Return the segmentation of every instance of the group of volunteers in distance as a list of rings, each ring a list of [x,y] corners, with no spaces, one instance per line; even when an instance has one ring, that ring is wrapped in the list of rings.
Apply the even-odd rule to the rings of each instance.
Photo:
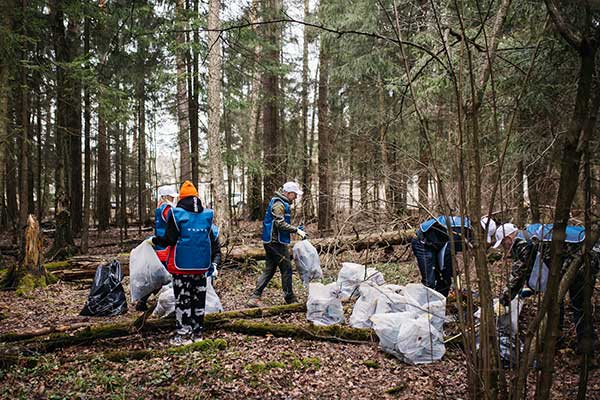
[[[221,260],[221,254],[218,228],[213,221],[214,211],[203,206],[197,190],[191,182],[185,180],[178,193],[167,187],[160,187],[159,192],[159,202],[155,212],[154,236],[146,240],[154,247],[159,259],[173,276],[173,287],[175,298],[176,333],[171,341],[171,345],[183,345],[202,340],[202,335],[205,311],[207,278],[216,277]],[[288,246],[291,241],[291,234],[295,233],[301,238],[308,237],[303,228],[291,225],[291,205],[302,192],[297,182],[287,182],[274,195],[268,205],[263,223],[262,239],[266,254],[266,264],[264,272],[259,278],[255,289],[247,305],[254,307],[260,306],[261,295],[279,267],[281,273],[282,285],[286,304],[297,302],[292,286],[292,267]],[[148,296],[139,301],[136,307],[140,311],[145,309]],[[175,198],[179,199],[175,205]]]
[[[146,240],[154,247],[159,258],[173,276],[173,285],[176,303],[176,332],[171,344],[176,345],[188,344],[202,339],[206,297],[207,277],[216,277],[221,258],[219,231],[213,220],[213,210],[203,207],[196,188],[187,180],[182,184],[178,193],[167,187],[159,188],[159,202],[155,214],[155,235]],[[531,224],[522,229],[511,223],[497,225],[493,219],[484,216],[474,228],[468,217],[452,216],[439,216],[421,223],[411,244],[421,276],[421,283],[448,297],[452,282],[452,252],[459,253],[474,240],[473,229],[481,229],[486,240],[488,249],[502,249],[513,261],[511,276],[499,299],[506,308],[517,295],[523,298],[544,291],[550,262],[551,224]],[[291,204],[303,193],[297,182],[286,182],[274,195],[268,204],[263,222],[262,240],[266,255],[265,267],[248,302],[249,307],[260,307],[262,293],[279,268],[285,302],[289,304],[297,301],[292,284],[293,271],[288,246],[291,242],[291,234],[296,234],[302,239],[307,237],[304,227],[291,225]],[[581,267],[568,290],[578,342],[582,334],[584,273]],[[568,226],[561,264],[563,274],[583,245],[586,230],[579,226]],[[600,242],[593,247],[591,262],[594,283],[600,266]],[[146,299],[142,299],[136,307],[144,310]],[[561,304],[561,322],[564,309]]]

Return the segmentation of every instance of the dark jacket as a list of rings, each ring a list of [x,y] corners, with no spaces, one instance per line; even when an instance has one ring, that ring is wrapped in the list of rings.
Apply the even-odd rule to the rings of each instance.
[[[170,213],[167,223],[166,234],[162,237],[157,236],[153,238],[153,243],[156,245],[165,247],[169,246],[173,246],[177,244],[180,235],[179,230],[177,227],[172,213]],[[200,199],[194,196],[190,196],[180,200],[177,204],[177,207],[182,208],[188,212],[201,213],[204,209]],[[218,237],[216,239],[211,229],[209,235],[210,237],[212,258],[211,262],[220,265],[221,261],[221,247]]]

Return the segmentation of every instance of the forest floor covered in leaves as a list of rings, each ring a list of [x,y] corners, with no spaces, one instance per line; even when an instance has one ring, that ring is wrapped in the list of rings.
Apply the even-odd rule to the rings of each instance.
[[[181,354],[169,350],[170,332],[150,332],[117,338],[98,340],[93,344],[68,347],[40,356],[36,366],[15,366],[0,370],[0,398],[15,399],[70,399],[74,398],[91,399],[196,399],[211,398],[234,399],[242,398],[257,399],[348,399],[352,398],[427,399],[455,399],[467,397],[466,363],[461,348],[448,345],[446,354],[440,362],[418,366],[408,365],[378,349],[377,344],[335,343],[320,341],[246,335],[219,330],[208,330],[205,335],[207,346]],[[91,324],[131,320],[140,314],[130,305],[127,314],[110,318],[96,318],[79,316],[88,294],[90,282],[73,283],[59,282],[44,289],[37,289],[29,295],[20,298],[13,292],[0,292],[0,334],[47,326],[87,322]],[[392,255],[381,252],[345,253],[336,257],[326,256],[322,258],[326,283],[335,280],[341,261],[368,262],[383,272],[387,282],[402,284],[419,281],[419,275],[411,252],[400,245]],[[244,308],[264,263],[237,268],[224,268],[214,285],[226,311]],[[553,398],[575,398],[578,383],[577,357],[570,348],[574,341],[574,331],[570,329],[566,333],[569,340],[558,351]],[[263,295],[265,306],[284,304],[278,273]],[[156,353],[151,357],[140,360],[114,359],[114,351],[127,351],[147,348]],[[600,368],[591,372],[588,394],[589,399],[600,399]],[[307,322],[304,312],[261,319],[273,322]],[[301,302],[306,301],[307,291],[294,274],[294,287]],[[491,267],[500,277],[506,267],[499,262]],[[533,306],[526,306],[522,318],[531,318]],[[396,262],[384,262],[386,257],[396,257]],[[595,320],[597,326],[600,316],[596,306]],[[347,320],[352,309],[350,305],[346,307]],[[128,276],[123,283],[128,294]],[[596,289],[595,305],[600,298]],[[453,330],[453,326],[447,326],[447,334]],[[100,253],[115,253],[114,249]]]

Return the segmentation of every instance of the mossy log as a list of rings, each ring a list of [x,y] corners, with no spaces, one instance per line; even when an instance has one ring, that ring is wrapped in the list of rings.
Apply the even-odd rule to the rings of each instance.
[[[320,326],[316,326],[309,323],[300,324],[278,323],[263,322],[240,320],[226,322],[218,328],[220,329],[250,335],[256,335],[260,336],[271,335],[278,337],[285,337],[301,339],[316,340],[338,342],[363,343],[371,343],[378,342],[378,338],[372,329],[359,329],[340,325]]]
[[[75,332],[70,332],[65,328],[49,328],[4,334],[0,338],[0,342],[15,343],[15,347],[21,348],[41,353],[49,352],[62,347],[91,343],[95,340],[126,336],[136,332],[144,332],[173,329],[174,325],[174,319],[169,318],[165,319],[155,319],[147,320],[141,328],[137,330],[132,328],[133,320],[121,323],[89,325],[82,329],[76,324],[70,326],[74,329],[81,329]],[[260,318],[306,311],[306,305],[302,303],[262,308],[256,308],[209,314],[205,316],[205,326],[209,328],[216,327],[232,320],[239,319]],[[40,339],[40,336],[49,336],[45,339]]]
[[[386,232],[362,235],[349,235],[326,238],[318,238],[310,241],[320,253],[339,253],[350,250],[359,251],[371,247],[387,247],[392,245],[405,244],[415,237],[415,230],[404,230],[400,231]],[[63,261],[45,264],[46,269],[54,274],[57,278],[68,281],[93,278],[97,266],[116,258],[122,265],[124,274],[128,275],[129,253],[124,253],[119,255],[105,256],[83,256],[73,257]],[[265,252],[263,246],[248,246],[244,245],[231,248],[223,248],[224,262],[231,261],[237,263],[242,263],[251,260],[261,260],[265,258]]]

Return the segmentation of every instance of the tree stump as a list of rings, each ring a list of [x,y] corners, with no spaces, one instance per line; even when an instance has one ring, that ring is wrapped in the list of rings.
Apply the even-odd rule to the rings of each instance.
[[[5,288],[15,289],[19,295],[25,294],[37,287],[45,287],[47,282],[47,272],[43,265],[42,243],[40,227],[38,223],[33,215],[29,215],[27,221],[27,225],[24,231],[21,250],[21,258],[19,263],[11,268],[6,274],[1,286]]]

